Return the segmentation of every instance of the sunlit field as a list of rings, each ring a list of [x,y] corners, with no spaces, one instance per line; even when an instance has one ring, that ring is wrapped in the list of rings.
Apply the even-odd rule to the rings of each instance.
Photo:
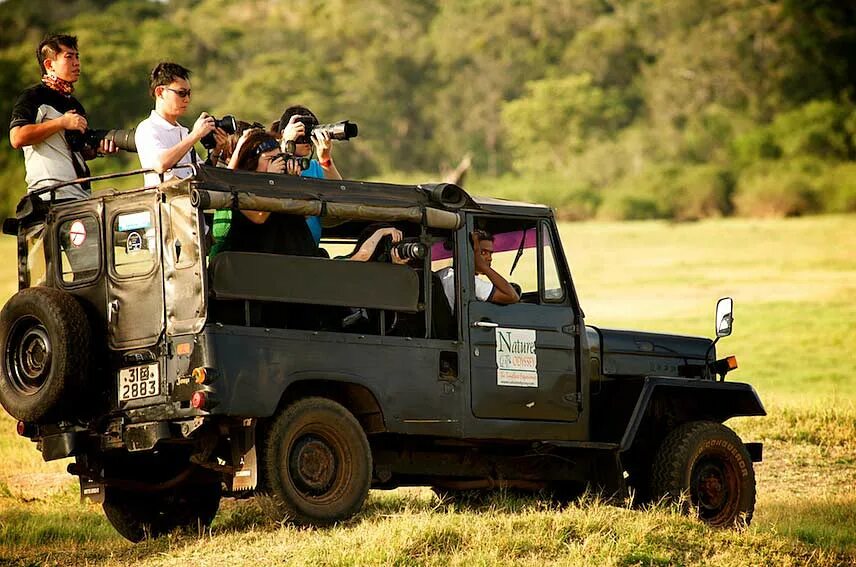
[[[563,508],[531,496],[500,494],[481,502],[439,502],[428,489],[373,491],[363,512],[346,524],[325,529],[300,529],[275,520],[265,499],[225,500],[211,529],[202,534],[178,534],[133,546],[113,531],[97,506],[79,504],[75,479],[64,472],[67,461],[44,463],[31,443],[14,435],[14,421],[4,414],[0,423],[0,564],[211,565],[506,565],[856,565],[856,216],[826,216],[780,220],[723,219],[684,224],[658,222],[598,223],[563,223],[561,229],[564,248],[589,325],[713,336],[715,300],[727,294],[735,299],[734,335],[718,342],[718,355],[736,354],[740,367],[727,378],[753,384],[769,412],[767,417],[734,419],[730,423],[746,441],[764,441],[764,462],[757,464],[758,498],[753,524],[744,531],[713,530],[664,506],[642,512],[590,496]],[[15,290],[14,239],[2,237],[0,253],[6,260],[0,273],[0,292],[5,298]]]

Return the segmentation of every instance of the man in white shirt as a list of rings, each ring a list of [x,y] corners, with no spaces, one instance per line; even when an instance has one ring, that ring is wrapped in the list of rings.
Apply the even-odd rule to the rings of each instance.
[[[494,247],[494,237],[489,233],[477,229],[471,234],[474,252],[475,266],[475,297],[480,301],[487,301],[498,304],[511,304],[519,302],[519,296],[510,283],[491,267]],[[437,275],[440,279],[446,296],[453,311],[455,307],[455,287],[454,270],[451,266],[438,271]],[[482,275],[487,277],[488,281],[477,276]]]
[[[186,112],[191,96],[190,71],[179,64],[167,62],[161,62],[153,70],[150,77],[150,92],[155,101],[155,107],[148,118],[142,121],[136,128],[135,139],[141,167],[154,169],[155,173],[145,173],[145,186],[158,185],[162,180],[188,177],[193,172],[190,168],[181,166],[201,162],[193,146],[209,133],[214,132],[217,145],[213,152],[219,154],[226,144],[227,136],[221,129],[215,128],[215,119],[205,112],[201,113],[190,131],[179,123],[178,119]]]

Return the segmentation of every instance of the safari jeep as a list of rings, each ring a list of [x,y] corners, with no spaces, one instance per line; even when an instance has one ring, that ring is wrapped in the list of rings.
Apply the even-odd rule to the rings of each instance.
[[[190,178],[132,191],[102,191],[85,200],[63,203],[27,196],[2,228],[17,239],[19,289],[0,313],[0,402],[18,422],[18,433],[35,441],[45,460],[74,457],[69,473],[79,476],[82,496],[100,502],[114,528],[131,541],[213,521],[222,495],[271,494],[291,521],[318,525],[350,518],[359,512],[369,490],[422,484],[443,492],[510,487],[570,496],[587,487],[642,502],[666,497],[680,502],[709,525],[726,526],[751,520],[755,501],[754,463],[761,459],[761,444],[744,443],[723,422],[732,417],[765,415],[752,386],[724,380],[735,359],[716,359],[713,339],[587,327],[551,209],[543,206],[472,197],[455,185],[393,185],[312,179],[200,167]],[[219,208],[320,216],[325,227],[321,253],[313,257],[226,251],[209,258],[211,213]],[[375,221],[393,224],[428,251],[408,265],[329,259],[350,252],[358,234]],[[520,289],[520,303],[500,305],[475,299],[471,234],[478,228],[494,234],[493,267]],[[732,301],[724,298],[716,309],[715,337],[731,334]],[[454,301],[449,303],[435,272],[454,265]]]

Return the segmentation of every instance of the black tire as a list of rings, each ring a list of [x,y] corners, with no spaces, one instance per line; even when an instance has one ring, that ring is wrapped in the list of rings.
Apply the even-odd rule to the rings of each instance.
[[[756,489],[753,465],[750,457],[740,438],[729,428],[717,422],[696,421],[685,424],[672,431],[665,439],[658,450],[652,469],[651,489],[654,495],[675,502],[681,502],[704,522],[714,527],[729,527],[750,522],[754,511]]]
[[[272,424],[267,438],[264,465],[268,488],[277,499],[287,517],[298,523],[313,525],[325,525],[350,518],[360,510],[370,487],[372,468],[371,452],[365,433],[353,415],[340,404],[325,398],[311,397],[296,401],[282,412]]]
[[[63,407],[74,408],[77,396],[85,390],[85,382],[88,372],[91,337],[91,330],[84,310],[75,298],[66,292],[47,287],[35,287],[22,290],[12,296],[0,312],[0,342],[3,359],[0,369],[0,402],[14,418],[27,422],[43,422],[63,417]]]
[[[121,535],[130,541],[136,543],[146,538],[156,538],[178,529],[184,529],[193,532],[210,525],[216,515],[221,497],[221,487],[219,483],[205,483],[201,484],[186,484],[171,490],[160,492],[134,492],[112,487],[107,488],[102,506],[108,520]]]

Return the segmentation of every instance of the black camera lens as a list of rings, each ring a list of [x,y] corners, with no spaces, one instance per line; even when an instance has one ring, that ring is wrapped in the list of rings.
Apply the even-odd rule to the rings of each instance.
[[[403,241],[396,243],[393,247],[401,258],[407,260],[423,260],[427,255],[427,247],[421,242],[414,240],[403,240]]]

